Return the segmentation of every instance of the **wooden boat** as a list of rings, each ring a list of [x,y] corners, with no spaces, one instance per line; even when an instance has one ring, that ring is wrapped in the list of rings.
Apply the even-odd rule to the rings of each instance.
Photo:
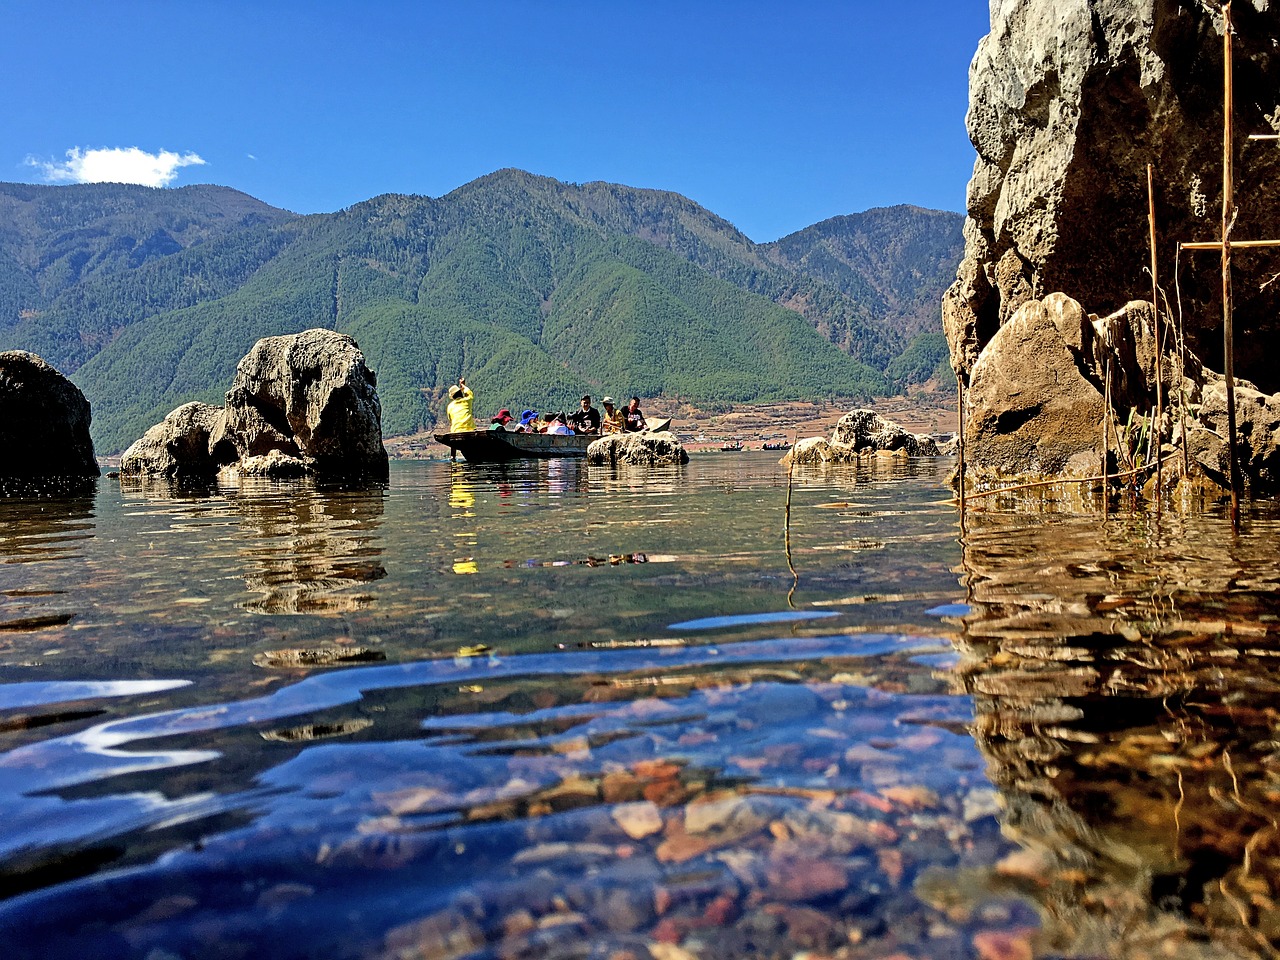
[[[598,435],[565,435],[513,432],[502,430],[489,430],[435,434],[434,439],[451,448],[451,455],[455,458],[460,453],[468,462],[487,463],[526,459],[585,458],[588,445],[598,439]]]
[[[457,432],[434,434],[434,440],[450,447],[454,459],[460,453],[467,462],[488,463],[528,459],[585,458],[588,446],[601,436],[596,434],[580,435],[566,435],[514,432],[501,429],[494,430]],[[651,421],[649,431],[669,429],[670,419]]]
[[[732,441],[726,441],[720,448],[722,452],[740,452],[745,448],[743,443],[739,438]]]

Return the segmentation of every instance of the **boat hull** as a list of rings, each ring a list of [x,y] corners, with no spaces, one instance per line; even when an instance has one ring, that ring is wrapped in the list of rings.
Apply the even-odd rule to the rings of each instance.
[[[530,459],[585,458],[588,445],[600,437],[593,435],[565,435],[517,433],[498,430],[435,434],[434,439],[450,448],[453,455],[461,454],[468,462],[488,463]]]

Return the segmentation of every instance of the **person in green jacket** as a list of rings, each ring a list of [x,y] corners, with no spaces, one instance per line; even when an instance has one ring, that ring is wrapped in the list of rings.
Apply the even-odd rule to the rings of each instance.
[[[464,377],[459,377],[458,384],[449,389],[450,402],[447,407],[447,414],[450,420],[450,432],[461,432],[472,431],[476,430],[473,412],[473,392],[468,388]]]

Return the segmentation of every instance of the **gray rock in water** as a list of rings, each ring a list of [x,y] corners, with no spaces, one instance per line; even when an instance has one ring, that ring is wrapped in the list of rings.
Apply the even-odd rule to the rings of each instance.
[[[210,436],[223,414],[222,408],[198,402],[192,402],[180,406],[151,428],[125,452],[121,459],[120,470],[122,476],[208,481],[217,474],[218,465],[210,453]]]
[[[382,442],[380,404],[376,390],[376,378],[353,339],[329,330],[313,329],[296,335],[263,338],[238,365],[236,378],[226,396],[225,418],[210,440],[215,457],[225,462],[232,449],[240,460],[276,452],[306,462],[308,471],[320,476],[356,479],[385,479],[388,475],[388,457]]]
[[[247,456],[229,469],[234,473],[229,479],[241,478],[284,479],[294,479],[308,476],[311,472],[311,468],[305,460],[285,453],[279,450],[272,450],[265,454]]]
[[[667,465],[688,463],[689,455],[673,432],[662,431],[607,435],[591,443],[587,450],[587,460],[589,464]]]
[[[375,374],[366,367],[362,353],[350,337],[316,328],[293,336],[263,338],[240,363],[224,409],[194,402],[177,408],[126,451],[121,463],[122,477],[213,480],[216,476],[231,482],[241,476],[280,479],[308,476],[346,480],[387,479],[388,457],[383,445]]]
[[[91,412],[89,404],[81,391],[65,377],[37,355],[23,351],[0,352],[0,476],[20,478],[55,477],[97,477],[100,473],[90,435]]]
[[[936,443],[930,436],[910,433],[897,424],[868,409],[856,409],[843,416],[835,427],[831,438],[806,438],[799,440],[782,460],[781,463],[813,464],[851,462],[861,455],[882,451],[908,457],[929,457],[941,455]]]
[[[868,409],[857,409],[845,415],[837,424],[833,432],[832,443],[852,446],[857,452],[866,449],[892,451],[902,449],[909,456],[938,456],[937,445],[931,437],[910,433],[897,424]]]

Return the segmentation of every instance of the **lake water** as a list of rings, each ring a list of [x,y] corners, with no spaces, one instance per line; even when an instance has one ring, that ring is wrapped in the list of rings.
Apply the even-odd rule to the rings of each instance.
[[[1234,534],[1221,509],[1158,516],[1117,500],[1105,522],[1098,508],[1049,496],[975,500],[962,530],[946,484],[953,461],[884,462],[834,469],[796,468],[787,526],[788,476],[771,452],[699,455],[685,467],[626,472],[566,462],[497,466],[395,462],[387,488],[336,491],[300,483],[185,492],[100,481],[78,491],[0,498],[0,948],[12,957],[260,958],[789,958],[1274,957],[1280,945],[1280,512],[1254,504]]]

